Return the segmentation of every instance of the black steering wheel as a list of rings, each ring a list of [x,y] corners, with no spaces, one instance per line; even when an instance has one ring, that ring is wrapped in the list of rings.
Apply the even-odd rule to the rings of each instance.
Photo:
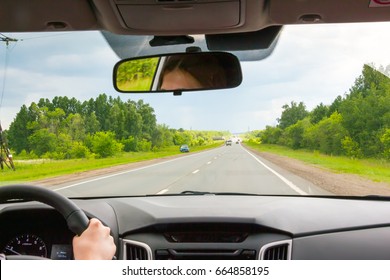
[[[57,210],[65,219],[70,230],[77,235],[81,235],[84,230],[88,227],[89,220],[83,211],[79,207],[66,197],[46,188],[28,185],[10,185],[8,186],[0,187],[0,202],[3,202],[14,199],[18,199],[38,201],[51,206]],[[6,259],[35,259],[38,257],[30,256],[7,256]]]

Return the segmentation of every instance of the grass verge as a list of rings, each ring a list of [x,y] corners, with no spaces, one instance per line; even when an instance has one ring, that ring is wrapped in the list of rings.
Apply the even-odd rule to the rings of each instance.
[[[9,169],[0,170],[0,185],[3,185],[30,181],[42,179],[86,171],[110,167],[125,164],[144,161],[154,159],[163,158],[180,154],[179,147],[173,146],[154,152],[135,152],[123,153],[114,157],[99,159],[81,159],[59,160],[35,160],[17,161],[17,156],[15,161],[16,172]],[[214,144],[196,147],[191,147],[191,153],[204,150],[218,147],[222,145],[222,143],[214,143]]]
[[[261,152],[267,152],[293,158],[315,166],[322,167],[337,173],[346,173],[358,175],[377,182],[385,182],[390,184],[390,162],[378,159],[353,159],[342,156],[333,156],[321,154],[317,151],[295,150],[282,146],[265,144],[247,143],[245,145]]]

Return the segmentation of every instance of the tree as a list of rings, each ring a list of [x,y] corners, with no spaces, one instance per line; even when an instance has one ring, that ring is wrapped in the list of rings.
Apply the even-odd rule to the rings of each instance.
[[[262,131],[261,132],[260,134],[261,142],[267,144],[276,144],[278,143],[283,131],[281,131],[283,130],[279,127],[266,126],[266,129]]]
[[[72,140],[77,141],[82,141],[85,139],[86,135],[86,125],[84,120],[82,116],[78,113],[74,114],[70,114],[66,119],[66,129],[65,129],[67,133],[71,138]]]
[[[150,140],[153,133],[156,128],[156,124],[157,122],[156,117],[154,113],[154,109],[150,106],[149,105],[144,103],[143,100],[139,100],[136,105],[137,107],[137,112],[141,115],[142,121],[142,132],[143,138]]]
[[[348,134],[348,133],[342,124],[342,115],[336,112],[328,118],[324,119],[317,124],[310,128],[306,131],[304,137],[304,141],[309,149],[319,150],[321,153],[330,154],[338,155],[343,153],[341,142]]]
[[[300,120],[304,119],[308,114],[306,107],[302,101],[298,105],[296,102],[292,101],[290,105],[286,104],[282,106],[283,110],[280,118],[278,119],[277,120],[279,124],[278,126],[282,129],[284,129],[294,124]]]
[[[385,128],[390,127],[390,79],[378,71],[365,64],[361,75],[356,79],[355,84],[351,87],[350,92],[339,106],[339,111],[343,117],[343,126],[347,129],[352,140],[358,144],[364,156],[371,157],[381,154],[382,150],[380,139],[381,131]]]
[[[323,119],[328,116],[329,107],[325,105],[322,102],[314,108],[310,113],[310,120],[312,124],[316,124],[317,123]]]
[[[47,128],[43,128],[36,131],[30,136],[28,137],[29,145],[34,153],[40,157],[46,153],[55,151],[57,144],[57,139],[55,134],[50,132]]]
[[[27,125],[31,120],[28,111],[27,106],[23,105],[20,110],[17,114],[14,120],[10,125],[8,132],[9,145],[19,154],[22,150],[30,151],[29,146],[28,138],[33,132],[29,129],[28,129]]]
[[[311,124],[308,118],[305,118],[305,119],[297,121],[296,123],[286,128],[284,132],[283,133],[283,137],[286,145],[291,148],[294,149],[304,148],[304,133],[311,125]]]

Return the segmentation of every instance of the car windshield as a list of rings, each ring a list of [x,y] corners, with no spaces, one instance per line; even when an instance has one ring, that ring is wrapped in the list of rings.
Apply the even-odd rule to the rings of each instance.
[[[239,87],[224,90],[184,92],[180,97],[171,93],[127,94],[115,92],[112,80],[113,66],[120,60],[100,32],[28,33],[0,33],[0,87],[1,157],[0,185],[23,183],[46,186],[69,197],[220,194],[281,195],[340,195],[363,196],[371,195],[390,196],[390,58],[388,48],[390,44],[389,23],[361,23],[287,26],[283,28],[273,53],[262,60],[241,62],[243,81]]]

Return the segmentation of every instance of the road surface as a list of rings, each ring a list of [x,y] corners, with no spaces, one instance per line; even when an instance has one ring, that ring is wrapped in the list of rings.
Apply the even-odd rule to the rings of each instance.
[[[55,190],[69,197],[92,196],[120,196],[176,194],[185,191],[216,192],[226,192],[260,194],[295,195],[325,195],[330,194],[311,183],[280,168],[252,153],[239,144],[234,144],[230,146],[226,146],[200,153],[196,153],[151,165],[107,175],[87,179],[67,185],[57,186]]]

